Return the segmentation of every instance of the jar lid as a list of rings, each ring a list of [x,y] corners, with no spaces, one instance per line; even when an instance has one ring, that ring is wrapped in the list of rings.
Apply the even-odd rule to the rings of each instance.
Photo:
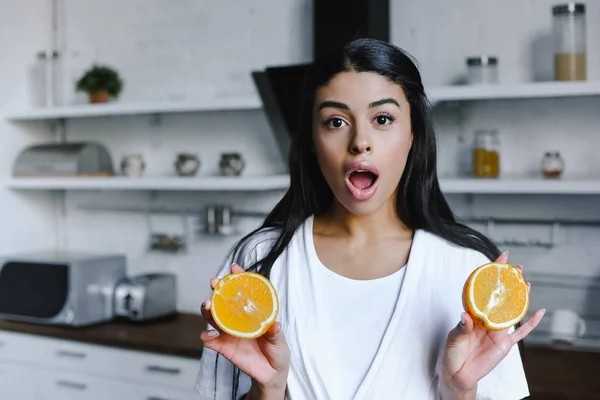
[[[572,2],[569,3],[557,5],[552,8],[553,15],[571,15],[585,14],[585,4]]]
[[[480,56],[476,56],[467,58],[467,65],[470,66],[498,65],[498,58],[494,56],[482,55]]]

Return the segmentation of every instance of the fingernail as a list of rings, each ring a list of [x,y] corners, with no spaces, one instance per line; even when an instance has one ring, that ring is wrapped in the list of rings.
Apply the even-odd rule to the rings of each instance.
[[[466,323],[466,318],[464,313],[461,314],[460,324],[464,326]]]
[[[509,251],[507,250],[503,252],[502,255],[506,256],[508,259]]]
[[[211,337],[215,337],[219,335],[219,333],[215,330],[208,330],[207,332],[207,336]]]
[[[203,302],[201,306],[201,309],[204,309],[205,307],[206,302]]]
[[[542,308],[542,316],[544,316],[546,312],[546,311],[545,307],[543,310]]]

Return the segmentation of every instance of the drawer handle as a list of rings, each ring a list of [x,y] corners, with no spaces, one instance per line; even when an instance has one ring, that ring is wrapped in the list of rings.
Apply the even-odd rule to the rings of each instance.
[[[146,397],[146,400],[173,400],[171,399],[170,399],[162,397],[153,396],[150,396]]]
[[[82,359],[86,358],[86,353],[63,350],[56,351],[56,355],[60,357],[65,357],[69,358]]]
[[[56,385],[63,387],[82,391],[87,389],[87,385],[82,383],[74,382],[63,380],[58,380],[60,381],[56,381]]]
[[[173,368],[165,367],[157,365],[150,365],[146,367],[146,371],[151,372],[155,372],[167,374],[172,375],[179,375],[182,371],[178,368]]]

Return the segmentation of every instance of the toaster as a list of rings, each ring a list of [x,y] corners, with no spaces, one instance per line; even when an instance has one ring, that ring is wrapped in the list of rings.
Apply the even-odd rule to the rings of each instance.
[[[166,273],[147,273],[124,278],[117,285],[115,292],[115,316],[124,318],[135,321],[145,321],[167,316],[176,313],[176,301],[177,297],[176,288],[176,279],[174,274]]]

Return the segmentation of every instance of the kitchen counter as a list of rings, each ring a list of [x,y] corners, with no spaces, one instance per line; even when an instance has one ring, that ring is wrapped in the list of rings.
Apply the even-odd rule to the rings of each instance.
[[[143,322],[121,321],[113,321],[86,327],[76,327],[53,326],[18,322],[0,319],[0,330],[36,335],[66,340],[72,340],[87,343],[114,347],[190,358],[199,359],[202,353],[202,343],[200,339],[201,332],[206,329],[206,324],[200,315],[194,314],[180,313],[162,320]]]

